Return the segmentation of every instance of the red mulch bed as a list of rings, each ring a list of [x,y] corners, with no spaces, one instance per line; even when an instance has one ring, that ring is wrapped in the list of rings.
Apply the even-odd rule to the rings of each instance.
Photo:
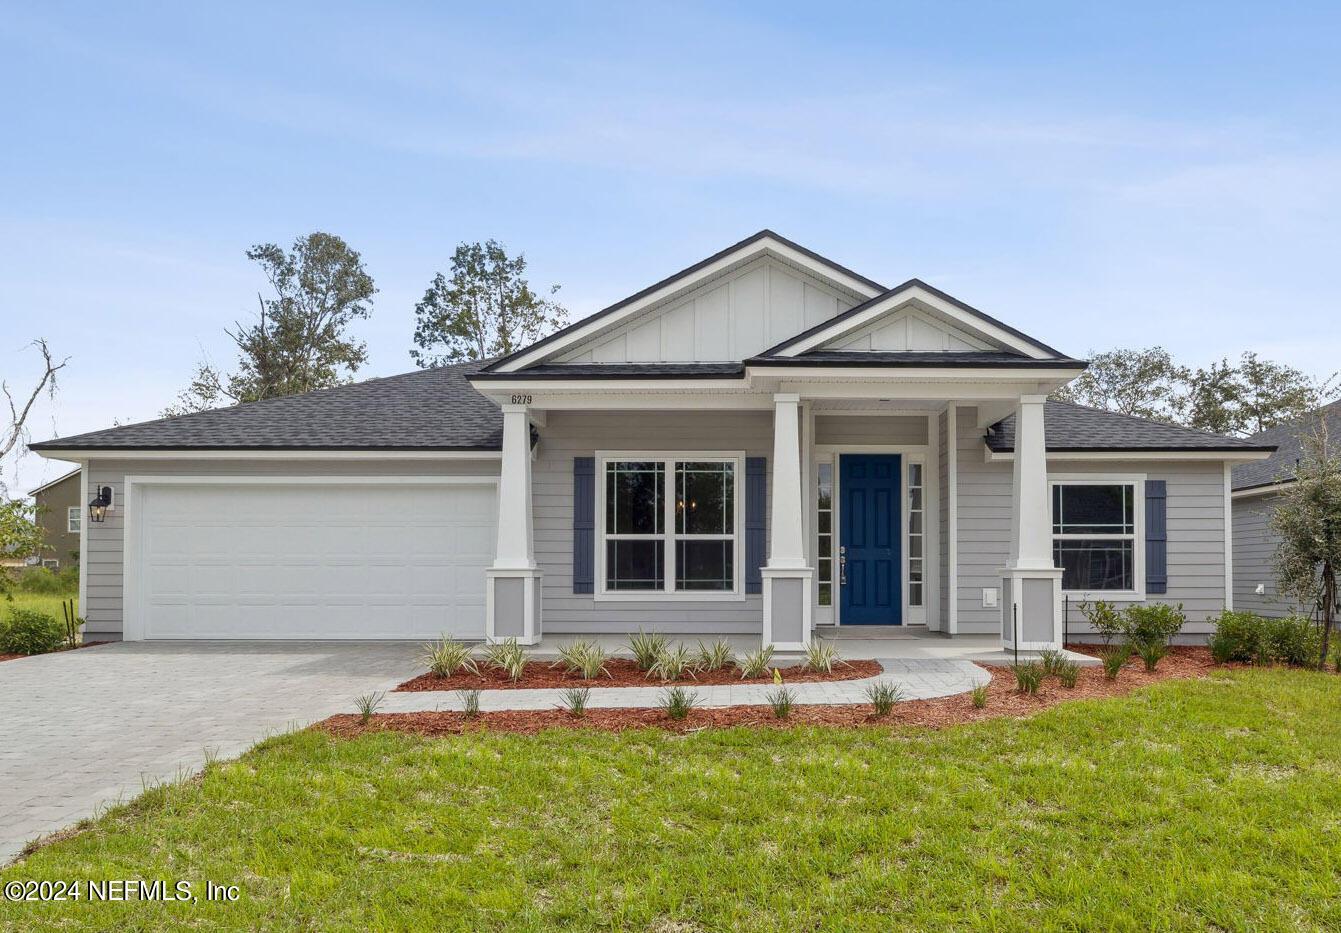
[[[546,661],[527,662],[521,680],[513,681],[503,671],[480,664],[478,676],[462,669],[448,679],[427,672],[398,686],[395,691],[434,691],[468,689],[507,689],[581,687],[646,686],[664,682],[650,679],[631,659],[612,659],[605,664],[609,675],[591,679],[584,679]],[[866,660],[839,663],[831,673],[819,673],[802,666],[781,668],[784,683],[796,683],[858,679],[878,675],[881,670],[877,662]],[[687,675],[679,683],[690,686],[747,683],[772,683],[773,671],[762,677],[743,680],[734,666],[718,670],[697,672],[691,677]]]
[[[461,712],[376,714],[365,728],[356,714],[338,714],[312,726],[346,739],[368,732],[395,731],[430,736],[443,736],[482,731],[507,732],[531,735],[550,728],[586,728],[614,731],[649,727],[684,733],[703,729],[742,726],[781,728],[802,725],[849,727],[876,726],[909,726],[937,728],[1007,716],[1024,717],[1066,701],[1120,696],[1165,679],[1201,677],[1215,668],[1243,668],[1241,664],[1216,665],[1205,647],[1173,647],[1155,672],[1147,673],[1139,659],[1134,659],[1114,682],[1106,679],[1099,667],[1082,668],[1076,687],[1069,690],[1050,677],[1035,696],[1017,693],[1012,672],[1004,667],[986,667],[992,677],[987,704],[982,710],[973,707],[970,693],[899,703],[889,717],[876,717],[869,705],[797,705],[788,719],[778,720],[769,706],[742,706],[693,709],[685,720],[672,722],[660,708],[590,709],[582,719],[561,710],[485,712],[468,721]]]
[[[82,643],[74,648],[60,647],[49,653],[54,653],[105,644],[108,642],[98,641]],[[38,656],[36,655],[6,654],[0,654],[0,662],[12,660],[27,657]]]

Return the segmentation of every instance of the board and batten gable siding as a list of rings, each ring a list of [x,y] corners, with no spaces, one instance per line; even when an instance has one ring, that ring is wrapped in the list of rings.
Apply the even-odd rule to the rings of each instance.
[[[1268,494],[1237,499],[1232,503],[1233,542],[1234,598],[1235,609],[1273,618],[1282,618],[1297,611],[1294,599],[1279,592],[1274,565],[1274,556],[1280,537],[1270,528],[1275,497]],[[1259,597],[1255,590],[1260,583],[1265,587],[1265,593]]]
[[[590,363],[657,362],[730,362],[745,359],[853,307],[855,300],[802,271],[774,259],[761,257],[649,310],[603,334],[594,337],[559,358],[559,362]]]
[[[817,411],[815,419],[815,444],[841,446],[882,445],[922,446],[927,444],[928,420],[926,416],[844,415],[828,415]]]
[[[1215,628],[1208,620],[1223,611],[1226,601],[1225,471],[1220,461],[1145,461],[1135,459],[1116,461],[1051,461],[1049,475],[1134,473],[1167,483],[1168,588],[1165,594],[1151,594],[1146,602],[1182,603],[1188,620],[1184,630],[1185,640],[1201,641]],[[961,633],[990,634],[1000,632],[1000,608],[982,608],[982,588],[1002,586],[998,572],[1008,561],[1011,526],[1011,462],[986,462],[982,432],[976,425],[976,410],[960,408],[958,507],[958,626]],[[1070,601],[1066,626],[1071,637],[1091,632],[1074,599]],[[1137,567],[1136,574],[1144,576],[1145,567]]]
[[[497,460],[306,460],[280,461],[271,459],[221,460],[94,460],[89,461],[89,489],[112,486],[115,508],[107,513],[104,523],[88,522],[83,560],[86,577],[85,605],[80,608],[86,620],[85,638],[89,640],[120,640],[123,629],[124,555],[124,529],[127,506],[124,496],[126,476],[256,476],[498,476],[499,466]]]
[[[762,596],[750,595],[720,599],[653,598],[644,600],[604,600],[595,594],[576,594],[572,591],[574,458],[596,456],[599,451],[647,452],[674,456],[681,452],[739,452],[745,457],[767,457],[766,480],[768,497],[771,502],[772,413],[767,411],[717,412],[581,412],[557,411],[549,413],[531,470],[536,560],[543,574],[543,630],[547,634],[657,632],[672,634],[762,634]],[[744,510],[743,466],[738,489],[739,507]],[[744,560],[744,533],[737,543],[736,560]],[[597,502],[597,546],[603,507]],[[602,580],[594,585],[598,595]]]

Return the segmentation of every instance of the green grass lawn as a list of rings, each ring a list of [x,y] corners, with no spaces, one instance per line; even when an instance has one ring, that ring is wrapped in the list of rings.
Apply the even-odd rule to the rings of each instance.
[[[0,598],[0,618],[7,617],[10,607],[38,609],[53,616],[59,621],[63,619],[61,603],[74,598],[77,612],[78,602],[74,594],[62,595],[45,595],[15,592],[13,596],[13,602]]]
[[[997,720],[939,731],[833,730],[603,733],[556,731],[532,738],[496,734],[434,740],[385,733],[343,742],[310,732],[270,740],[236,761],[214,764],[201,780],[156,790],[98,820],[88,832],[41,850],[3,876],[12,879],[138,878],[238,884],[242,898],[233,904],[0,904],[0,923],[22,930],[46,924],[66,929],[464,930],[1022,930],[1341,930],[1341,676],[1249,669],[1195,681],[1168,681],[1124,698],[1063,705],[1026,720]]]

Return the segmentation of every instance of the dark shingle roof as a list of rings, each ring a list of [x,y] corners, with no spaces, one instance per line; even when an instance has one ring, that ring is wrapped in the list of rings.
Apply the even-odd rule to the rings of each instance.
[[[162,449],[185,448],[202,449],[449,450],[501,450],[502,417],[499,409],[476,391],[464,377],[486,365],[487,360],[429,369],[296,395],[103,430],[31,445],[33,450]]]
[[[1232,471],[1232,486],[1235,490],[1251,488],[1273,484],[1279,481],[1292,479],[1295,464],[1303,455],[1300,435],[1314,428],[1315,415],[1273,427],[1252,436],[1249,440],[1254,443],[1276,445],[1278,449],[1270,458],[1236,466]],[[1322,407],[1317,413],[1325,419],[1329,437],[1341,438],[1341,399]]]
[[[1057,401],[1048,401],[1045,406],[1045,448],[1054,451],[1169,451],[1198,450],[1211,452],[1272,450],[1271,446],[1248,440],[1225,437],[1197,430]],[[1014,415],[989,427],[986,439],[989,449],[998,452],[1014,451]]]

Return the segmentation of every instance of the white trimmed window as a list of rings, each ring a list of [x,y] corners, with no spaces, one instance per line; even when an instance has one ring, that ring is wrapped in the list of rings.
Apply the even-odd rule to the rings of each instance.
[[[81,508],[77,506],[67,508],[67,531],[70,533],[79,533],[81,525]]]
[[[1136,593],[1140,588],[1140,557],[1142,552],[1139,526],[1142,507],[1139,481],[1112,481],[1105,480],[1057,480],[1051,484],[1053,553],[1054,565],[1063,569],[1062,588],[1066,591],[1082,593]]]
[[[700,457],[671,458],[632,456],[602,460],[603,514],[599,520],[604,594],[668,593],[675,594],[734,594],[739,592],[740,566],[739,496],[741,464],[740,458]]]

